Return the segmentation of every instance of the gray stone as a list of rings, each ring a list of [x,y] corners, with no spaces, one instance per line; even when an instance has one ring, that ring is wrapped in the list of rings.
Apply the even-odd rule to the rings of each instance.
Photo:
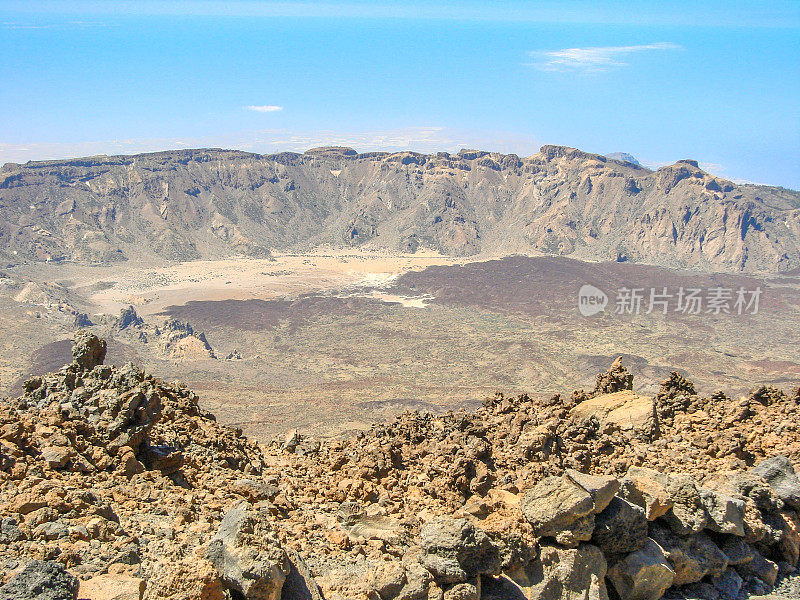
[[[700,488],[700,498],[708,516],[707,529],[716,532],[730,534],[743,537],[745,533],[745,501],[711,490]]]
[[[50,469],[57,470],[63,468],[75,454],[75,452],[72,448],[64,446],[53,446],[44,448],[41,453],[41,458],[47,465]]]
[[[728,566],[728,558],[713,542],[705,533],[699,533],[686,536],[679,536],[669,529],[656,523],[651,526],[650,535],[661,547],[675,573],[673,585],[681,585],[698,582],[707,575],[715,576],[723,573]]]
[[[521,498],[520,506],[524,516],[533,527],[537,536],[555,538],[559,543],[575,548],[580,541],[588,541],[591,537],[594,523],[593,514],[594,502],[590,493],[567,476],[557,477],[551,476],[541,480]]]
[[[506,574],[512,580],[528,600],[607,600],[608,596],[605,584],[605,577],[607,569],[606,561],[601,550],[590,544],[581,544],[576,548],[563,548],[551,545],[542,545],[538,558],[524,566],[513,569]],[[515,598],[510,594],[504,598]]]
[[[20,572],[4,585],[0,587],[0,600],[75,600],[78,594],[79,586],[79,580],[66,571],[63,566],[55,562],[32,561]]]
[[[456,519],[444,518],[425,523],[420,529],[419,542],[423,552],[422,564],[431,572],[438,583],[462,583],[478,575],[497,575],[500,571],[500,558],[498,549],[484,531],[465,519]]]
[[[595,517],[595,526],[591,541],[607,554],[629,553],[640,549],[645,543],[648,537],[648,522],[646,518],[644,509],[618,497],[614,497],[608,506]]]
[[[765,532],[763,537],[761,543],[765,545],[770,546],[780,543],[788,526],[782,515],[778,512],[768,512],[762,511],[761,516],[762,522]]]
[[[264,510],[256,510],[248,503],[244,502],[226,513],[206,552],[206,559],[212,563],[228,589],[238,593],[246,600],[279,600],[281,596],[281,589],[290,571],[290,561],[273,533],[268,521],[268,513]]]
[[[25,538],[25,534],[19,529],[17,521],[9,516],[0,520],[0,543],[6,544],[23,540]]]
[[[779,455],[763,461],[754,467],[753,471],[765,479],[769,484],[777,496],[788,506],[795,509],[800,509],[800,481],[789,459],[783,456]]]
[[[781,509],[781,502],[767,481],[754,471],[719,472],[709,481],[703,484],[713,486],[713,489],[726,492],[733,496],[751,499],[760,510],[767,511],[776,511]]]
[[[273,500],[280,492],[277,486],[244,478],[235,481],[229,486],[229,491],[242,496],[251,502],[258,502],[264,500]]]
[[[426,600],[429,596],[431,585],[433,578],[430,572],[421,564],[414,560],[409,560],[404,562],[405,574],[405,583],[393,600]],[[470,581],[480,580],[478,577]]]
[[[281,593],[281,600],[323,600],[322,595],[309,569],[299,554],[289,547],[286,552],[290,562],[290,569],[282,588]]]
[[[620,597],[626,600],[659,600],[667,589],[672,585],[675,574],[660,546],[649,537],[644,546],[640,549],[628,555],[614,565],[608,572],[608,577]]]
[[[65,524],[59,521],[49,522],[43,523],[34,528],[32,533],[34,538],[50,541],[69,537],[69,527]]]

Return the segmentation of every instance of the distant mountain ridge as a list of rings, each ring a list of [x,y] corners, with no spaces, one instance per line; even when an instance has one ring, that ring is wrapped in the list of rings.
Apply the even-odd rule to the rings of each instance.
[[[105,156],[4,165],[0,173],[0,258],[7,263],[52,260],[103,262],[145,258],[175,260],[208,259],[235,255],[268,256],[271,249],[299,250],[321,245],[379,247],[411,253],[423,247],[458,256],[543,252],[593,260],[627,260],[664,266],[735,272],[785,272],[800,267],[800,193],[774,187],[736,184],[703,172],[695,161],[686,160],[652,171],[627,160],[620,160],[561,146],[546,146],[529,158],[476,150],[434,154],[373,152],[359,154],[351,148],[317,148],[306,152],[263,155],[220,149],[178,150],[128,156]]]

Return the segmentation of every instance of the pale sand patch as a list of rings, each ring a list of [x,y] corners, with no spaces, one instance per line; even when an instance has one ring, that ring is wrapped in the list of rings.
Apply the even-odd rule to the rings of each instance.
[[[88,299],[97,306],[97,312],[116,314],[123,307],[133,303],[141,315],[152,315],[171,305],[180,305],[193,300],[215,300],[280,299],[310,293],[334,292],[341,289],[376,288],[388,287],[403,273],[436,265],[463,264],[469,260],[444,256],[430,252],[411,254],[393,254],[377,251],[319,249],[313,252],[298,254],[274,254],[274,260],[241,258],[186,262],[152,268],[118,265],[105,267],[92,273],[84,273],[73,281],[71,287],[83,288],[109,281],[108,287],[88,294]],[[424,308],[427,298],[411,298],[385,294],[374,290],[363,295],[411,307]]]

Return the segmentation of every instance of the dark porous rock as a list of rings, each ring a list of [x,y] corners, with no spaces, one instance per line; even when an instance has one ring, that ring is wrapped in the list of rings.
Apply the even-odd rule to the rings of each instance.
[[[138,314],[133,306],[129,306],[122,309],[119,317],[114,325],[116,330],[121,331],[133,327],[141,327],[144,323],[143,319]]]
[[[63,566],[58,563],[50,561],[32,561],[6,584],[0,587],[0,600],[75,600],[78,594],[79,584],[78,579],[66,571]]]
[[[770,587],[774,585],[778,576],[779,568],[776,563],[766,558],[758,551],[754,551],[754,556],[752,560],[736,567],[737,571],[746,581],[750,579],[755,578],[765,583]]]
[[[753,548],[741,538],[734,537],[730,537],[723,542],[720,549],[725,553],[731,566],[741,565],[751,561],[755,557],[755,552]]]
[[[728,558],[705,533],[699,533],[686,536],[677,535],[667,527],[655,523],[650,526],[650,535],[662,548],[675,573],[674,585],[680,585],[699,582],[708,575],[714,576],[721,575],[728,566]]]
[[[664,516],[664,518],[676,534],[685,535],[701,532],[709,523],[709,516],[702,499],[700,489],[688,475],[674,475],[667,479],[667,492],[672,503],[672,507]]]
[[[184,462],[184,457],[182,453],[173,447],[166,445],[159,445],[155,446],[147,446],[142,449],[141,456],[142,461],[147,468],[151,470],[157,470],[165,475],[169,475],[179,470]]]
[[[793,466],[788,458],[779,455],[763,461],[754,467],[754,472],[764,478],[770,485],[777,496],[788,506],[795,509],[800,509],[800,480],[794,470]]]
[[[455,519],[445,518],[431,521],[420,527],[419,542],[424,553],[422,563],[431,572],[438,583],[456,583],[465,582],[478,575],[498,575],[501,569],[499,550],[484,531],[465,519]]]
[[[76,313],[73,323],[73,328],[84,328],[93,326],[94,325],[87,313]]]
[[[614,497],[608,506],[595,516],[595,527],[591,541],[607,554],[617,554],[633,552],[641,548],[646,542],[648,535],[648,522],[646,518],[644,509],[618,497]]]
[[[0,543],[4,543],[6,544],[19,541],[25,539],[25,534],[19,529],[17,521],[13,518],[7,517],[0,520]]]
[[[743,580],[734,568],[729,567],[720,575],[711,578],[711,582],[714,587],[719,593],[721,600],[735,600],[738,598],[743,585]]]
[[[632,390],[634,376],[622,365],[622,357],[618,357],[612,364],[608,371],[597,375],[595,389],[593,393],[596,395],[613,393],[625,390]]]

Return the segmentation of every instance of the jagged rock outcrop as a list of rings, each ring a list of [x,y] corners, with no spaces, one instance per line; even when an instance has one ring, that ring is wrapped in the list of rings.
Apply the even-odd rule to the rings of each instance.
[[[162,355],[168,358],[176,360],[185,360],[212,359],[216,356],[204,333],[195,331],[191,324],[174,318],[163,319],[157,324],[149,323],[140,317],[132,305],[122,309],[119,316],[115,321],[112,327],[112,332],[116,334],[124,334],[137,341],[145,344],[153,342],[157,344]]]
[[[69,260],[87,262],[108,262],[140,258],[187,260],[235,255],[269,256],[270,249],[298,249],[317,245],[382,247],[411,253],[425,247],[450,255],[507,254],[534,251],[586,259],[614,260],[725,271],[788,271],[800,266],[800,196],[794,191],[763,186],[736,184],[701,171],[696,162],[686,160],[652,171],[635,164],[560,146],[545,146],[530,158],[475,150],[427,155],[412,152],[359,154],[351,149],[318,149],[301,154],[285,153],[267,156],[227,150],[207,149],[5,165],[0,172],[0,254],[5,261]]]

